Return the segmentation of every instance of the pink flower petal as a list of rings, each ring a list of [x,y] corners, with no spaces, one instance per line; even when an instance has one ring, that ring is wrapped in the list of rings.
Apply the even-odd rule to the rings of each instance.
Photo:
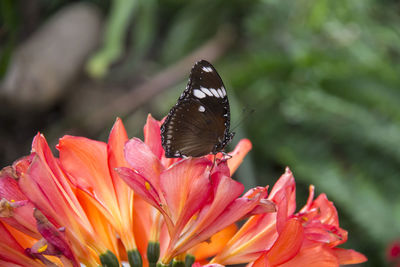
[[[33,205],[22,192],[19,187],[17,180],[13,176],[13,171],[11,167],[5,167],[0,173],[0,216],[1,220],[5,221],[10,225],[26,234],[36,238],[41,238],[37,231],[36,226],[35,220],[33,216]]]
[[[209,177],[211,162],[203,158],[187,158],[173,165],[161,174],[161,188],[166,201],[169,213],[175,225],[175,231],[179,232],[180,230],[200,207],[202,207],[204,202],[208,199],[211,188]]]
[[[201,232],[205,229],[213,228],[216,220],[225,210],[225,209],[239,197],[243,190],[244,186],[238,182],[226,176],[215,174],[212,177],[212,182],[214,189],[214,197],[211,203],[204,207],[198,216],[197,220],[193,224],[181,237],[183,239],[189,239],[192,235],[195,241],[190,241],[198,243],[204,241],[198,237],[202,235],[197,234]],[[225,227],[222,226],[216,226],[221,227],[218,231],[214,229],[215,233]],[[210,236],[214,233],[211,232]]]
[[[60,168],[58,160],[54,157],[43,135],[39,134],[33,139],[31,159],[29,167],[25,170],[20,168],[20,162],[14,164],[16,171],[20,170],[19,183],[22,192],[28,196],[31,201],[45,213],[47,218],[53,223],[55,223],[54,219],[58,217],[58,222],[62,223],[74,213],[84,214],[77,199],[70,182],[65,175],[64,171]],[[85,219],[81,214],[81,220]],[[64,207],[71,207],[69,210]]]
[[[38,156],[35,156],[27,173],[21,176],[19,180],[19,185],[22,191],[28,196],[30,201],[35,204],[36,207],[40,207],[41,211],[55,224],[59,227],[66,216],[65,211],[65,204],[57,188],[54,178],[46,166]]]
[[[325,194],[321,194],[314,200],[310,208],[310,209],[314,208],[318,208],[320,211],[319,218],[318,218],[321,222],[322,223],[332,225],[338,227],[339,227],[339,223],[338,214],[333,202],[329,201],[326,195]]]
[[[146,179],[141,175],[137,173],[131,169],[125,167],[115,168],[120,177],[126,182],[128,186],[134,190],[134,192],[140,196],[149,203],[153,206],[160,210],[162,205],[161,201],[158,195],[158,193],[154,186]]]
[[[45,239],[51,244],[63,255],[70,260],[74,267],[79,267],[80,265],[72,251],[70,246],[68,242],[62,233],[55,228],[39,210],[34,210],[34,216],[37,221],[37,226],[38,230]]]
[[[266,213],[272,213],[277,211],[277,207],[275,203],[269,200],[265,199],[261,199],[259,203],[249,214],[250,215],[254,215]]]
[[[293,214],[296,208],[296,203],[295,199],[296,195],[295,190],[295,183],[293,175],[289,168],[286,168],[285,172],[278,180],[273,187],[269,196],[268,199],[271,200],[277,204],[277,228],[278,232],[281,232],[283,227],[285,224],[288,217]]]
[[[131,167],[144,177],[159,191],[160,185],[159,177],[164,168],[159,159],[154,154],[150,148],[138,138],[132,138],[126,143],[125,148],[125,158]]]
[[[194,238],[184,246],[183,245],[182,250],[188,249],[197,243],[203,241],[215,233],[244,217],[256,207],[261,199],[265,197],[267,193],[264,188],[260,187],[255,190],[257,194],[252,190],[246,194],[242,198],[237,198],[233,201],[216,217],[214,221],[207,226],[202,232],[196,234],[196,238]],[[247,196],[249,195],[253,196],[250,198]]]

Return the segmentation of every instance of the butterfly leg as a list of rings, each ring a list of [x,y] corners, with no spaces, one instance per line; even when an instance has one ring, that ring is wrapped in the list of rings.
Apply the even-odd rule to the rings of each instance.
[[[223,158],[219,159],[218,165],[223,162],[225,162],[233,157],[232,156],[232,155],[229,154],[223,151],[221,151],[222,155],[222,157]]]

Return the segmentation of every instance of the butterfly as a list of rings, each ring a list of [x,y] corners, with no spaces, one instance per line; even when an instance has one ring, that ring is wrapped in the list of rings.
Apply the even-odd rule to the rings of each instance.
[[[165,151],[165,156],[169,158],[190,157],[200,157],[211,153],[216,154],[223,151],[226,145],[232,140],[234,133],[229,131],[230,125],[230,109],[228,100],[226,90],[221,78],[214,67],[204,59],[195,63],[191,71],[186,88],[170,111],[161,127],[161,133],[162,145]]]

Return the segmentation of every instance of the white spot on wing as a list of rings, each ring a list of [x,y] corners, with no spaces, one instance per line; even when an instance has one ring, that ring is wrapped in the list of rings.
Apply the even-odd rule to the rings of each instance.
[[[193,92],[194,96],[201,99],[207,96],[206,95],[206,94],[200,90],[198,89],[194,89]]]
[[[220,97],[218,93],[214,88],[211,88],[209,89],[215,97],[219,98]]]
[[[204,112],[205,111],[205,107],[201,105],[200,105],[198,109],[200,112]]]
[[[209,96],[213,96],[213,95],[210,90],[206,88],[201,86],[200,88],[202,91],[203,92]]]
[[[208,72],[212,72],[212,68],[210,67],[206,67],[204,66],[202,67],[203,71]]]
[[[217,91],[220,97],[223,98],[224,96],[221,89],[218,89]]]
[[[226,91],[224,87],[222,85],[221,90],[222,91],[224,98],[226,95]]]

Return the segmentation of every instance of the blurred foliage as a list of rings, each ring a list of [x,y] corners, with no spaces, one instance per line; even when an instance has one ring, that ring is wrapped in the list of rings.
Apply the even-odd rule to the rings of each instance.
[[[156,62],[160,66],[166,66],[177,61],[211,38],[222,25],[230,24],[236,29],[237,39],[234,46],[216,65],[228,89],[235,110],[243,106],[256,110],[241,125],[240,131],[254,143],[254,149],[239,178],[256,177],[258,185],[272,184],[288,165],[293,171],[304,199],[309,184],[314,184],[318,192],[325,192],[338,208],[342,226],[349,231],[349,240],[346,245],[366,254],[370,261],[364,266],[385,266],[385,246],[395,238],[400,238],[400,24],[398,1],[370,0],[359,1],[345,0],[256,0],[246,1],[201,0],[129,1],[115,0],[110,3],[106,1],[89,1],[99,6],[110,19],[106,23],[104,49],[111,45],[118,48],[118,53],[102,62],[106,68],[119,59],[107,78],[118,77],[122,79],[136,72],[147,62]],[[13,48],[21,18],[16,16],[14,1],[1,1],[2,25],[0,40],[8,39],[0,45],[3,54],[0,60],[0,75]],[[174,90],[156,99],[153,112],[161,116],[166,113],[185,85],[179,84]],[[41,0],[43,6],[50,5],[53,12],[69,2]],[[236,111],[232,119],[234,125],[243,115]],[[112,18],[121,20],[117,24]]]
[[[6,72],[8,63],[10,59],[12,52],[16,42],[16,36],[18,29],[18,25],[17,14],[15,3],[13,0],[5,0],[0,2],[0,23],[1,27],[0,34],[0,52],[1,50],[0,59],[0,79],[4,74]]]
[[[125,33],[129,23],[129,19],[130,19],[135,7],[135,1],[118,0],[114,0],[111,8],[109,17],[106,26],[104,36],[104,45],[89,61],[87,67],[87,72],[94,78],[101,78],[107,74],[109,66],[120,57],[123,51],[123,41]]]

